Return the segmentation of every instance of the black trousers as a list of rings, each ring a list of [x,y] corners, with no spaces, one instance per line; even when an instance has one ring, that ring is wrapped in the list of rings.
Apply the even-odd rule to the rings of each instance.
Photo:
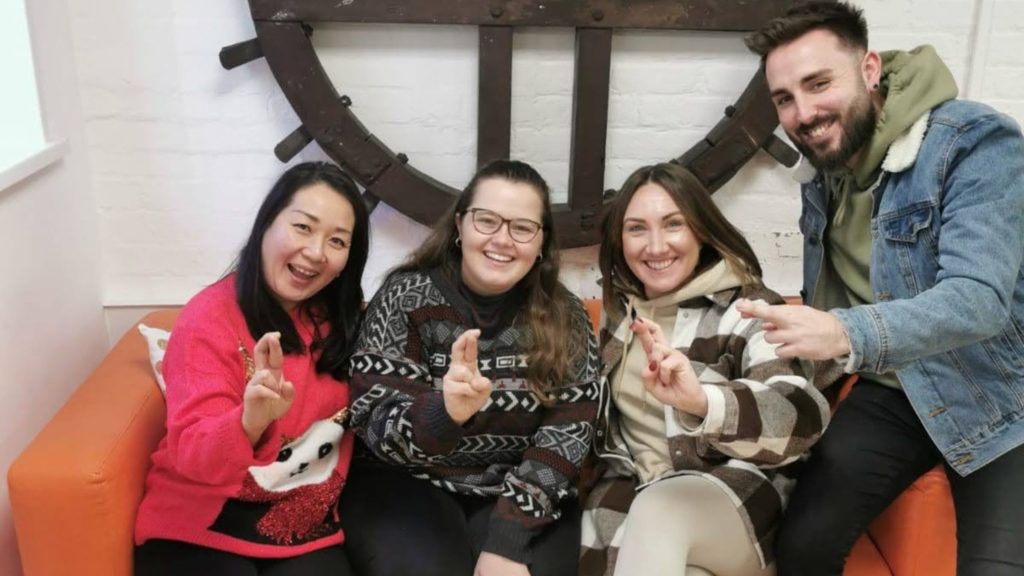
[[[341,497],[340,512],[346,537],[345,547],[358,576],[471,576],[488,533],[488,523],[497,499],[455,495],[434,486],[427,481],[414,478],[402,470],[378,466],[358,465],[354,463]],[[528,564],[531,576],[574,576],[577,572],[580,537],[580,509],[574,501],[562,501],[562,517],[533,540],[531,548],[532,561]]]
[[[780,526],[776,549],[780,576],[840,576],[851,547],[875,517],[920,476],[943,460],[902,391],[863,381],[854,386],[846,400],[840,404],[824,436],[814,448],[801,474]],[[957,521],[957,575],[962,576],[999,576],[1024,575],[1024,447],[1019,447],[964,478],[946,465],[946,473],[951,485]]]
[[[135,576],[198,576],[203,575],[234,576],[305,576],[314,575],[351,576],[355,574],[350,567],[344,548],[340,546],[333,546],[287,559],[265,559],[251,558],[188,543],[165,540],[150,540],[135,549]]]

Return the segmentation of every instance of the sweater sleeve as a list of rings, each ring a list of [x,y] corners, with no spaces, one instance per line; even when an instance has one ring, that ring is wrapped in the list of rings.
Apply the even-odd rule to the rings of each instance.
[[[729,352],[720,370],[728,374],[728,380],[720,382],[702,382],[708,401],[708,413],[702,420],[681,412],[675,411],[675,422],[680,428],[672,432],[698,437],[698,450],[705,451],[710,448],[728,456],[766,467],[785,465],[799,458],[822,434],[829,420],[830,411],[826,398],[803,376],[798,359],[780,359],[775,352],[776,346],[765,342],[765,332],[759,320],[741,318],[733,302],[722,318],[722,326],[731,326],[727,348]],[[772,293],[766,293],[770,304],[783,301]]]
[[[561,517],[560,501],[576,495],[575,484],[592,443],[599,396],[599,353],[589,318],[578,300],[570,296],[574,302],[570,348],[573,352],[569,381],[552,391],[553,401],[546,409],[543,420],[533,436],[531,446],[525,451],[522,462],[506,476],[502,492],[492,514],[487,539],[482,549],[522,563],[531,562],[529,542],[545,527]]]
[[[209,301],[201,300],[184,309],[172,332],[164,362],[164,373],[167,384],[167,444],[178,471],[184,476],[194,481],[213,485],[242,480],[249,466],[270,463],[276,458],[280,442],[276,422],[270,425],[255,448],[250,444],[241,424],[244,390],[247,382],[244,360],[239,348],[239,338],[226,312],[210,305]]]
[[[463,428],[452,420],[445,409],[441,392],[435,389],[419,336],[410,327],[409,312],[426,305],[427,292],[431,289],[428,277],[420,274],[398,275],[384,284],[369,305],[352,360],[352,381],[351,426],[378,458],[397,465],[412,466],[427,465],[442,458],[454,450],[463,434]]]

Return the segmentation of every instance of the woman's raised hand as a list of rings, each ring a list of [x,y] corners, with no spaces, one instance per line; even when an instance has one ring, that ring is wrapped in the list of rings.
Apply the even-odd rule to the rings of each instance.
[[[245,388],[243,399],[242,425],[249,440],[255,446],[266,429],[275,420],[287,413],[294,398],[294,386],[284,378],[282,373],[283,357],[279,332],[270,332],[262,336],[254,347],[254,363],[255,371]]]
[[[701,417],[707,415],[707,397],[687,357],[680,351],[671,347],[668,343],[660,327],[654,322],[638,317],[629,327],[640,339],[649,363],[642,371],[643,384],[648,392],[658,400],[681,411]]]
[[[480,374],[478,363],[478,341],[481,330],[473,329],[465,332],[453,343],[449,368],[443,379],[443,397],[445,407],[451,419],[461,426],[482,408],[489,398],[491,391],[491,381]]]

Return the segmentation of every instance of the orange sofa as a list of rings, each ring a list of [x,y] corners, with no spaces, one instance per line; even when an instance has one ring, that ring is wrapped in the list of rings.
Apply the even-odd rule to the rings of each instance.
[[[132,330],[123,337],[34,440],[12,464],[7,476],[20,555],[25,576],[128,576],[132,574],[133,526],[151,453],[164,432],[165,404],[151,372],[143,336]],[[844,573],[849,576],[952,576],[955,572],[955,522],[948,485],[940,468],[922,477],[871,525],[869,532],[858,541]],[[171,329],[177,310],[154,312],[143,320],[147,325]],[[586,302],[596,326],[600,311],[599,301]]]

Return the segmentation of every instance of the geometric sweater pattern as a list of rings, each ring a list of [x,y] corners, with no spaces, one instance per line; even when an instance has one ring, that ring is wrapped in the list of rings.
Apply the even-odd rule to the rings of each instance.
[[[463,332],[475,328],[451,301],[459,297],[446,288],[437,271],[430,273],[414,271],[391,275],[369,304],[352,362],[351,426],[379,461],[398,467],[451,493],[497,498],[483,550],[523,563],[530,561],[530,540],[560,516],[560,501],[576,496],[575,482],[592,442],[600,388],[598,350],[587,314],[579,300],[571,295],[571,335],[566,345],[570,355],[570,368],[566,382],[552,383],[547,403],[531,391],[525,378],[531,337],[527,326],[517,314],[509,324],[488,330],[478,341],[478,361],[481,374],[492,381],[492,394],[480,411],[461,426],[452,421],[444,407],[441,384],[449,366],[452,345]]]

